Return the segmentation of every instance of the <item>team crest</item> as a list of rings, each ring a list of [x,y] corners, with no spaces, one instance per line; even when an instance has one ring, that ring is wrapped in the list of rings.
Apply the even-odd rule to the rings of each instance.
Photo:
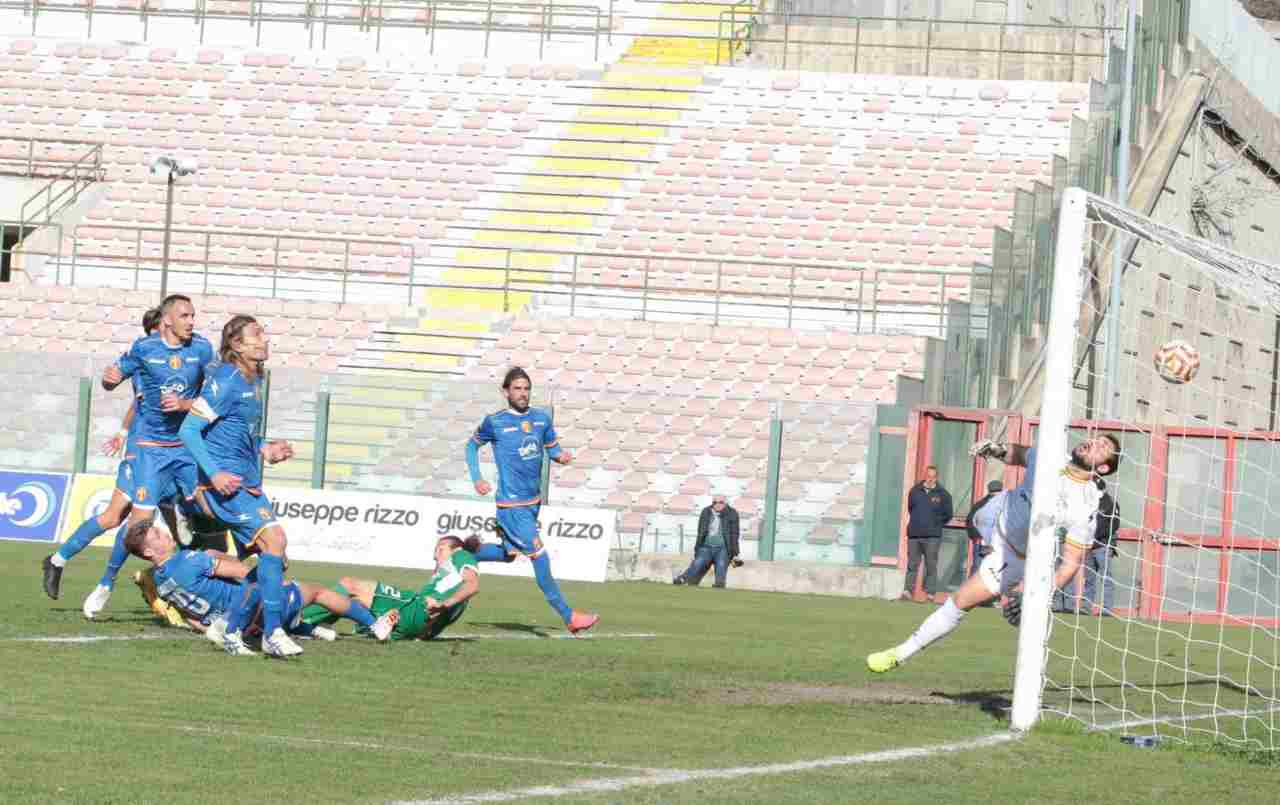
[[[259,518],[263,520],[269,520],[273,518],[272,512],[268,508],[262,507],[264,508],[259,508],[258,513]]]
[[[180,355],[175,354],[169,357],[168,364],[171,369],[176,371],[182,369],[183,365],[183,361]]]
[[[147,490],[144,488],[139,488],[136,492],[137,503],[145,503],[147,496]]]
[[[525,433],[531,433],[531,423],[528,421],[521,421],[521,430]]]

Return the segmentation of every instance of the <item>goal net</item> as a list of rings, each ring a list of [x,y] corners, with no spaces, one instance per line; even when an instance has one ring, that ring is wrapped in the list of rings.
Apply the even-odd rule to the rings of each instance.
[[[1028,429],[1039,445],[1013,712],[1014,727],[1066,717],[1095,729],[1176,741],[1216,741],[1251,749],[1280,749],[1280,427],[1277,421],[1277,348],[1280,344],[1280,269],[1182,233],[1077,189],[1065,193],[1055,248],[1055,273],[1038,424]],[[1118,507],[1113,543],[1088,551],[1081,574],[1054,597],[1052,579],[1062,553],[1053,497],[1068,449],[1094,433],[1113,433],[1122,444],[1122,461],[1105,488]],[[1108,304],[1112,267],[1125,265],[1117,309]]]

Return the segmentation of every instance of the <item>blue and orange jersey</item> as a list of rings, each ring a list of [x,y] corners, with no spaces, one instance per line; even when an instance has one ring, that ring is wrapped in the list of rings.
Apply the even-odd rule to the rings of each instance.
[[[200,395],[190,412],[208,421],[203,430],[203,438],[211,460],[221,470],[240,476],[243,486],[254,489],[261,485],[259,456],[261,445],[259,434],[263,413],[263,377],[259,375],[252,379],[246,377],[236,365],[218,362],[210,366]],[[202,483],[208,482],[201,471]]]
[[[217,559],[204,551],[181,549],[155,569],[154,578],[158,595],[165,600],[200,617],[210,614],[229,611],[242,589],[241,583],[214,576]]]
[[[214,353],[211,343],[200,335],[194,335],[188,343],[171,346],[158,333],[137,340],[116,363],[123,375],[136,381],[136,388],[141,397],[139,408],[134,420],[132,437],[137,446],[180,446],[178,432],[186,412],[164,412],[161,407],[161,399],[165,394],[172,393],[183,399],[195,399],[203,381],[205,368],[213,359]]]
[[[555,458],[561,450],[550,412],[544,409],[530,407],[523,415],[509,408],[486,416],[471,439],[478,447],[491,443],[498,472],[496,503],[498,507],[537,505],[541,499],[541,477],[544,448],[550,457]]]

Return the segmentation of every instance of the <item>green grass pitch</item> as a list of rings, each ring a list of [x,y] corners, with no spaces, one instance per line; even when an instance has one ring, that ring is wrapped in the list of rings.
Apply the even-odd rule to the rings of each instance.
[[[977,610],[956,635],[892,674],[875,678],[863,669],[866,653],[901,640],[929,610],[924,606],[829,597],[784,595],[640,583],[564,584],[569,602],[604,616],[593,640],[541,639],[564,633],[531,580],[483,577],[481,594],[447,641],[385,645],[349,636],[333,644],[306,642],[303,657],[287,662],[225,656],[199,637],[158,626],[128,579],[142,564],[131,559],[101,623],[86,623],[78,608],[100,572],[106,552],[90,549],[67,568],[61,601],[50,602],[40,590],[39,561],[49,547],[0,542],[0,803],[341,803],[509,801],[580,803],[1148,803],[1276,803],[1280,769],[1256,757],[1178,745],[1139,750],[1116,737],[1049,723],[1023,739],[951,752],[804,769],[759,767],[973,741],[1007,731],[1000,707],[1010,696],[1015,636],[994,610]],[[328,583],[346,571],[410,585],[421,580],[411,572],[295,563],[289,576]],[[91,642],[38,642],[27,639],[62,636],[129,638]]]

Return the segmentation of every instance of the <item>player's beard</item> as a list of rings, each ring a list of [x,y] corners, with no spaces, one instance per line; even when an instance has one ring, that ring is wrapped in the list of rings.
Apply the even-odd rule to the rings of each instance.
[[[1073,450],[1070,455],[1070,463],[1074,466],[1086,472],[1091,474],[1095,472],[1094,467],[1079,455],[1078,451]]]
[[[518,413],[523,414],[527,412],[529,408],[529,404],[527,401],[521,402],[517,402],[509,400],[510,407]]]

